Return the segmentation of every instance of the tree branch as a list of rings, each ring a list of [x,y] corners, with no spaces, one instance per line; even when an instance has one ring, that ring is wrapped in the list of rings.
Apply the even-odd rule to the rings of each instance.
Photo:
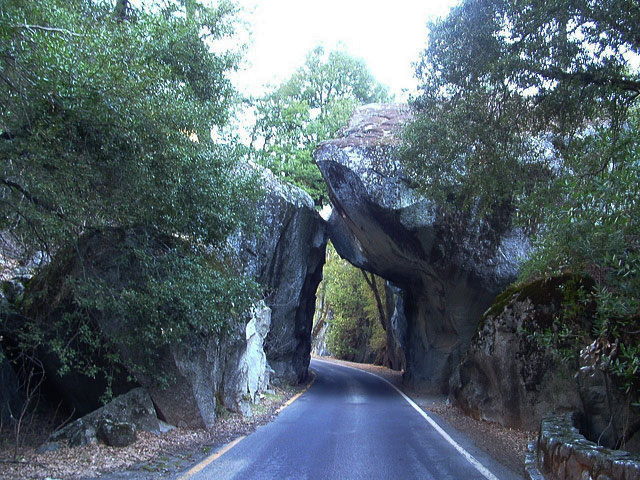
[[[20,28],[30,30],[38,30],[53,33],[60,33],[80,37],[85,36],[72,31],[67,29],[43,26],[39,25],[18,24],[12,26],[15,28]]]
[[[380,322],[384,330],[386,331],[386,314],[384,308],[382,304],[381,298],[377,288],[375,277],[372,272],[370,279],[364,269],[360,269],[361,272],[367,284],[371,290],[374,296],[376,303],[380,319]]]
[[[573,82],[588,85],[609,86],[623,90],[637,93],[640,92],[640,81],[634,80],[628,78],[614,77],[608,77],[587,72],[572,73],[568,73],[558,69],[547,69],[543,70],[538,70],[535,72],[549,79]]]
[[[56,214],[59,218],[64,219],[64,215],[59,211],[51,205],[38,198],[34,196],[22,186],[10,180],[0,178],[0,183],[1,183],[17,191],[29,201],[35,205],[44,209],[50,213]]]
[[[640,432],[640,421],[636,421],[635,423],[627,427],[626,430],[616,443],[615,448],[618,449],[623,448],[630,441],[633,436]]]

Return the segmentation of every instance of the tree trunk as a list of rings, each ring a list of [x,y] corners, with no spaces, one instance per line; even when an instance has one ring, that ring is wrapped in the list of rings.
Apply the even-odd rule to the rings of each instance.
[[[116,18],[119,22],[126,20],[130,7],[129,0],[117,0],[114,13]]]
[[[371,290],[374,296],[379,315],[380,322],[384,330],[386,331],[386,314],[385,309],[382,303],[380,294],[377,287],[375,275],[371,273],[371,277],[370,279],[364,269],[360,269],[361,272],[367,284]]]

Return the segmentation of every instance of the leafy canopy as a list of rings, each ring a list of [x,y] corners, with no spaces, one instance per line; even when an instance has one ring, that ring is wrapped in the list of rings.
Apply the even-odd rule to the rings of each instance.
[[[479,200],[483,211],[519,202],[539,188],[543,197],[556,178],[568,175],[591,175],[622,162],[621,156],[629,137],[624,135],[628,113],[640,93],[639,73],[630,70],[629,58],[640,53],[636,24],[640,19],[640,6],[633,0],[590,1],[558,0],[542,3],[530,0],[466,0],[452,10],[449,16],[430,24],[429,45],[420,58],[416,70],[421,92],[414,102],[419,115],[406,134],[407,143],[403,158],[416,181],[431,195],[443,200],[455,198],[458,205],[468,205]],[[592,140],[602,133],[604,128],[610,134],[608,147],[594,150]]]
[[[338,49],[328,53],[319,45],[307,55],[305,63],[286,82],[255,102],[256,120],[252,133],[253,155],[257,162],[269,168],[275,173],[307,191],[318,206],[328,202],[326,187],[312,159],[312,153],[320,142],[331,138],[345,125],[354,108],[361,104],[387,101],[389,97],[387,89],[377,82],[369,71],[364,61]]]
[[[112,2],[97,2],[88,0],[29,2],[5,1],[1,12],[0,153],[4,160],[0,182],[2,190],[2,228],[25,234],[48,250],[90,228],[118,225],[153,225],[159,229],[206,242],[219,241],[240,222],[242,209],[229,207],[243,200],[243,184],[230,176],[235,152],[212,143],[209,132],[214,125],[224,125],[235,93],[225,74],[238,63],[234,53],[212,54],[208,43],[231,33],[234,9],[225,1],[216,10],[198,6],[198,15],[180,16],[178,3],[132,10],[124,21],[114,14]]]
[[[545,2],[530,0],[466,0],[451,10],[450,15],[431,24],[429,44],[416,66],[421,95],[414,99],[415,121],[406,129],[402,158],[417,186],[445,207],[470,214],[492,216],[504,212],[535,235],[536,249],[523,271],[523,278],[554,275],[567,270],[594,277],[598,316],[592,334],[624,343],[614,358],[607,359],[609,367],[630,389],[640,367],[640,346],[632,333],[637,332],[640,306],[636,293],[640,290],[640,232],[638,194],[640,155],[640,130],[638,102],[640,95],[640,72],[633,64],[640,56],[640,4],[634,0],[553,0]]]
[[[338,358],[353,359],[362,345],[364,339],[369,350],[379,356],[386,347],[386,335],[383,325],[385,321],[386,296],[385,281],[381,278],[363,271],[339,257],[333,246],[329,244],[327,251],[327,259],[323,272],[323,283],[319,290],[324,293],[323,303],[326,310],[331,310],[333,314],[327,335],[327,344],[329,352]]]
[[[5,0],[0,11],[0,215],[0,231],[28,249],[52,255],[61,251],[81,253],[77,240],[94,232],[138,228],[181,241],[156,260],[149,245],[138,245],[135,255],[139,270],[135,281],[117,290],[91,287],[96,279],[84,278],[85,285],[73,283],[75,313],[57,325],[42,325],[57,335],[91,321],[92,311],[105,309],[122,316],[136,328],[156,337],[155,345],[177,340],[169,331],[186,335],[187,331],[220,332],[224,324],[246,313],[253,289],[227,263],[220,261],[227,235],[248,222],[256,194],[254,183],[236,167],[239,151],[233,144],[214,144],[210,129],[227,124],[235,94],[227,74],[237,66],[238,54],[214,48],[219,40],[233,34],[235,7],[226,0],[211,8],[193,0],[141,2],[89,0],[46,0],[35,2]],[[57,349],[61,360],[75,356]],[[161,315],[163,330],[153,328]],[[72,318],[76,327],[62,324]],[[234,298],[242,288],[247,294]]]

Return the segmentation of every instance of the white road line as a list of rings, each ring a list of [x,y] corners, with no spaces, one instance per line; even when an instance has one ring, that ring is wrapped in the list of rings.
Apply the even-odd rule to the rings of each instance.
[[[425,420],[452,446],[477,470],[488,480],[500,480],[492,473],[459,444],[443,429],[420,407],[410,398],[403,392],[394,385],[384,378],[374,373],[353,367],[314,358],[314,360],[325,364],[334,365],[362,372],[373,376],[385,382],[399,393]]]

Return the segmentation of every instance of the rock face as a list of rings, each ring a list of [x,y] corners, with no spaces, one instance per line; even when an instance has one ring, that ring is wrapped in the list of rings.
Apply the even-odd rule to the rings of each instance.
[[[246,348],[235,349],[235,358],[228,358],[227,367],[224,373],[222,388],[222,396],[225,406],[248,416],[252,413],[250,404],[255,402],[258,393],[265,391],[268,387],[272,371],[267,362],[263,346],[271,324],[271,309],[261,301],[254,307],[251,320],[246,324],[245,333]]]
[[[271,327],[265,343],[265,351],[270,365],[278,379],[290,383],[303,382],[307,378],[311,347],[311,332],[316,299],[315,292],[321,280],[327,241],[325,223],[315,209],[311,197],[299,188],[281,183],[269,170],[259,170],[261,177],[260,181],[267,193],[256,208],[257,220],[262,229],[257,235],[240,232],[231,241],[240,255],[246,273],[257,279],[265,289],[265,303],[271,310]]]
[[[312,354],[318,356],[326,356],[330,355],[327,345],[327,337],[329,332],[330,324],[333,318],[333,311],[329,309],[328,310],[325,318],[318,320],[312,331]]]
[[[5,339],[0,335],[0,421],[2,425],[13,425],[25,406],[26,399],[21,387],[19,379],[12,364],[7,357],[2,347],[1,341]],[[24,272],[17,269],[11,270],[5,265],[12,261],[0,253],[0,261],[3,265],[1,277],[5,277],[0,283],[0,324],[6,325],[15,321],[15,303],[25,290],[22,283]]]
[[[168,347],[162,356],[161,372],[169,373],[175,380],[168,387],[157,384],[154,379],[138,375],[138,380],[149,390],[161,418],[165,421],[173,425],[195,428],[211,428],[214,424],[217,399],[221,399],[224,406],[232,410],[248,415],[252,413],[250,404],[256,400],[256,394],[266,389],[269,383],[270,375],[262,345],[270,324],[270,309],[260,302],[254,307],[250,320],[244,328],[244,332],[235,332],[223,338],[208,337],[194,337],[189,345],[179,344]]]
[[[273,373],[289,383],[306,379],[309,364],[310,334],[317,286],[321,278],[326,244],[325,226],[308,195],[296,188],[283,185],[270,172],[251,167],[258,171],[265,194],[255,207],[256,224],[263,227],[261,232],[239,232],[228,240],[235,247],[237,267],[260,282],[264,288],[266,303],[260,302],[245,323],[235,321],[230,333],[207,337],[197,332],[192,332],[188,341],[163,347],[157,353],[158,361],[152,366],[173,380],[170,386],[162,385],[151,373],[121,371],[113,380],[113,393],[119,395],[140,384],[149,391],[161,419],[175,425],[209,429],[214,423],[217,400],[222,400],[225,407],[248,414],[257,394],[267,388]],[[161,256],[178,240],[139,228],[134,229],[114,228],[99,232],[89,232],[79,239],[77,247],[82,263],[75,254],[58,254],[46,271],[33,278],[24,304],[35,311],[25,315],[45,321],[63,317],[74,310],[73,292],[67,287],[84,274],[97,279],[116,289],[131,281],[139,267],[130,251],[142,244],[154,255]],[[59,366],[55,357],[43,350],[42,354],[50,388],[65,399],[67,405],[80,416],[100,407],[100,397],[107,386],[104,378],[91,379],[79,373],[69,372],[63,376],[58,375]],[[92,328],[111,339],[121,338],[120,317],[92,310]],[[114,347],[125,365],[141,364],[140,351],[116,339]],[[91,361],[99,365],[104,360],[91,353]],[[128,374],[133,374],[137,383],[126,382]]]
[[[446,390],[451,373],[469,344],[481,316],[499,291],[514,278],[521,256],[528,252],[528,242],[521,232],[497,228],[475,218],[450,218],[428,199],[418,195],[411,186],[395,156],[398,131],[410,115],[406,107],[395,105],[368,105],[356,110],[340,137],[320,145],[314,154],[315,160],[325,179],[334,208],[328,223],[329,235],[339,254],[355,265],[387,279],[400,289],[403,311],[398,311],[391,334],[396,346],[391,350],[398,352],[401,343],[406,363],[405,379],[414,384]],[[393,358],[396,364],[402,364],[402,358]]]
[[[162,427],[158,420],[152,401],[147,391],[141,388],[137,388],[116,398],[104,406],[76,420],[50,436],[47,443],[40,449],[44,451],[57,449],[56,444],[61,441],[68,441],[71,446],[79,446],[95,443],[99,437],[106,443],[113,446],[125,446],[125,439],[131,443],[135,440],[135,432],[141,430],[160,434]]]
[[[144,364],[142,349],[144,345],[122,335],[123,324],[119,315],[95,309],[89,312],[93,331],[110,339],[124,367],[114,374],[112,391],[117,396],[139,385],[147,388],[163,420],[172,424],[197,428],[212,427],[215,418],[216,394],[221,391],[225,372],[238,366],[227,361],[237,352],[247,348],[243,334],[244,325],[234,321],[229,334],[206,337],[198,332],[190,332],[188,341],[155,349],[157,360],[150,371],[128,367]],[[74,294],[69,285],[79,278],[98,278],[117,291],[129,283],[141,266],[131,251],[143,246],[159,260],[172,246],[178,248],[173,238],[140,228],[131,229],[113,228],[102,231],[89,232],[77,241],[77,254],[70,254],[64,250],[57,254],[47,269],[33,278],[25,294],[25,317],[37,319],[44,325],[48,322],[52,323],[74,311]],[[49,387],[65,399],[68,406],[74,408],[77,416],[98,409],[106,384],[105,379],[97,375],[95,380],[72,370],[60,376],[57,356],[44,347],[40,353]],[[108,365],[100,351],[83,352],[89,361],[99,365]],[[158,381],[161,375],[172,380],[168,386]],[[134,377],[137,383],[127,381],[128,376]],[[236,395],[243,396],[243,390]]]
[[[394,370],[406,370],[406,358],[404,350],[404,346],[406,341],[407,321],[405,314],[403,295],[402,289],[387,283],[387,317],[389,320],[386,326],[387,341],[385,365]]]
[[[18,378],[10,363],[7,359],[1,345],[0,346],[0,419],[3,425],[11,425],[14,418],[18,418],[19,414],[23,409],[25,400],[24,395],[21,391]],[[17,285],[21,286],[20,282],[10,281],[2,281],[0,285],[0,324],[9,321],[9,316],[13,315],[12,306],[15,300]]]
[[[543,417],[548,414],[582,410],[582,403],[570,368],[546,348],[540,346],[530,333],[542,329],[540,317],[547,314],[548,305],[535,305],[528,297],[510,303],[499,314],[487,316],[450,382],[450,398],[468,414],[475,418],[498,423],[514,428],[533,430],[538,428]]]
[[[613,354],[612,349],[617,350],[619,346],[603,338],[599,338],[583,348],[581,352],[575,377],[583,408],[582,414],[581,431],[588,439],[608,448],[620,448],[640,455],[640,409],[636,405],[640,404],[637,391],[628,396],[623,393],[624,389],[620,387],[615,379],[605,374],[605,370],[598,359],[599,354],[605,352],[609,355]]]
[[[318,332],[318,335],[312,338],[312,349],[311,354],[318,356],[328,356],[329,354],[326,343],[326,339],[328,331],[329,325],[328,323],[324,323]]]
[[[581,432],[590,440],[609,448],[623,445],[624,450],[636,451],[640,437],[633,435],[635,425],[640,425],[640,413],[637,408],[629,407],[636,402],[634,395],[626,399],[614,376],[606,375],[598,359],[601,353],[606,352],[610,355],[617,346],[604,338],[590,339],[593,332],[593,316],[596,309],[595,302],[574,310],[572,315],[566,313],[562,305],[575,296],[578,287],[589,291],[593,284],[591,280],[567,274],[512,287],[499,295],[482,320],[482,324],[450,381],[450,399],[473,417],[515,428],[534,430],[539,428],[541,420],[547,415],[578,411],[582,419]],[[575,341],[590,343],[581,349],[580,359],[562,358],[542,340],[540,333],[557,331],[556,318],[560,318]],[[558,343],[564,343],[560,331]]]
[[[125,447],[133,443],[137,440],[137,432],[135,427],[133,424],[118,422],[106,419],[100,423],[97,432],[97,438],[108,446],[119,447]]]

